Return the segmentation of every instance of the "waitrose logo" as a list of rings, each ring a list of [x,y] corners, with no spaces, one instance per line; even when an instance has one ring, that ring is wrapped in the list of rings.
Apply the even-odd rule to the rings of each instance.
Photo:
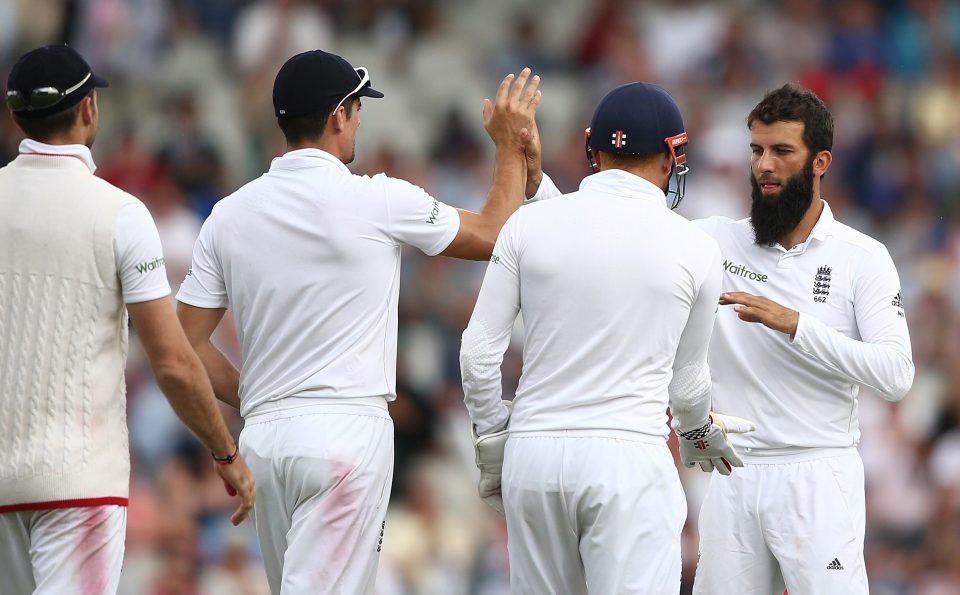
[[[745,266],[740,264],[735,264],[728,260],[725,260],[723,264],[724,270],[728,273],[754,281],[763,282],[768,282],[768,275],[762,273],[751,271]]]
[[[164,257],[157,257],[152,260],[146,261],[136,265],[136,268],[139,273],[142,274],[153,271],[164,266]]]

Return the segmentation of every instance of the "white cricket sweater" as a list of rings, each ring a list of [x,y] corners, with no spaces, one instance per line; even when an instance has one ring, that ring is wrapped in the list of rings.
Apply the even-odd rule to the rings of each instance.
[[[129,459],[126,423],[124,368],[127,349],[127,320],[114,247],[114,227],[123,206],[140,204],[135,198],[93,175],[87,161],[74,155],[23,154],[0,170],[0,511],[113,504],[126,505],[128,495]]]

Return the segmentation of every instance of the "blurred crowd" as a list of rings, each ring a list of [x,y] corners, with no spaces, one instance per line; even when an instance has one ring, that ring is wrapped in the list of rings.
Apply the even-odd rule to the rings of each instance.
[[[598,98],[618,84],[638,80],[657,82],[677,98],[689,132],[691,170],[682,214],[746,217],[749,207],[747,114],[765,91],[794,80],[818,92],[836,116],[834,163],[825,180],[824,196],[839,219],[885,242],[899,268],[917,369],[913,390],[895,406],[864,389],[860,398],[867,491],[866,553],[872,593],[879,595],[946,595],[960,592],[960,8],[954,0],[725,0],[496,0],[0,0],[0,75],[4,80],[18,54],[41,44],[65,41],[76,47],[112,86],[100,91],[101,131],[93,151],[100,176],[144,200],[158,223],[171,283],[176,290],[190,264],[193,241],[215,202],[264,171],[285,148],[272,112],[271,89],[277,68],[296,52],[322,47],[367,68],[386,99],[364,101],[354,173],[383,172],[412,181],[451,205],[478,209],[491,179],[492,145],[483,133],[479,109],[503,75],[531,65],[543,78],[540,123],[546,168],[563,191],[574,190],[587,172],[582,134]],[[469,427],[460,389],[458,349],[485,266],[426,257],[412,251],[405,255],[401,293],[398,399],[390,406],[396,429],[396,472],[378,583],[379,595],[489,595],[508,593],[505,527],[476,495]],[[204,452],[169,409],[133,341],[127,374],[133,472],[126,559],[120,592],[151,595],[268,593],[252,525],[230,526],[231,503]],[[697,554],[696,519],[707,476],[681,468],[690,508],[684,536],[684,593],[689,590]],[[0,118],[0,165],[15,157],[20,136],[7,117]],[[505,395],[510,396],[521,374],[520,345],[516,340],[504,364]],[[238,348],[229,318],[220,328],[217,342],[236,361]],[[223,407],[237,434],[243,426],[237,413]]]

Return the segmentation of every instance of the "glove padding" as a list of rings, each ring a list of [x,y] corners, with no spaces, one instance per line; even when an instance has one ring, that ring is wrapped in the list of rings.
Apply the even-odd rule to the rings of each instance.
[[[478,484],[478,493],[483,501],[502,516],[505,516],[501,491],[501,481],[505,444],[508,438],[508,433],[507,429],[481,436],[476,435],[476,428],[472,426],[477,466],[480,471],[480,478]],[[504,401],[505,405],[512,411],[512,402]]]
[[[727,438],[727,433],[744,433],[756,430],[754,422],[733,416],[711,413],[709,420],[703,426],[687,432],[678,433],[679,451],[682,462],[686,467],[691,468],[697,463],[704,472],[712,472],[714,468],[723,475],[730,475],[733,467],[743,467],[743,463],[736,451]]]

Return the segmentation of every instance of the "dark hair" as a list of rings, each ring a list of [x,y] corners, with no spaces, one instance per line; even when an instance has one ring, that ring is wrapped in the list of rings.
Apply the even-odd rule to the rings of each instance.
[[[285,137],[288,144],[295,145],[320,138],[325,130],[326,124],[335,107],[333,104],[314,113],[302,116],[281,116],[277,118],[278,124]],[[359,102],[359,98],[351,95],[343,104],[347,118],[351,117],[355,104]]]
[[[812,155],[825,150],[832,150],[834,121],[831,114],[821,99],[811,91],[794,84],[788,83],[777,89],[767,93],[751,112],[747,119],[748,128],[751,128],[753,123],[758,120],[766,124],[771,124],[778,121],[799,122],[803,124],[803,141]]]
[[[40,141],[50,139],[69,132],[75,124],[79,116],[81,102],[65,110],[39,118],[27,118],[19,116],[16,112],[13,112],[14,120],[27,137]],[[91,89],[85,97],[93,95],[94,89]]]
[[[663,158],[663,154],[667,152],[667,147],[664,143],[664,152],[660,153],[644,154],[620,154],[603,151],[599,151],[602,155],[602,160],[606,168],[626,169],[639,166],[643,167],[658,163]]]

